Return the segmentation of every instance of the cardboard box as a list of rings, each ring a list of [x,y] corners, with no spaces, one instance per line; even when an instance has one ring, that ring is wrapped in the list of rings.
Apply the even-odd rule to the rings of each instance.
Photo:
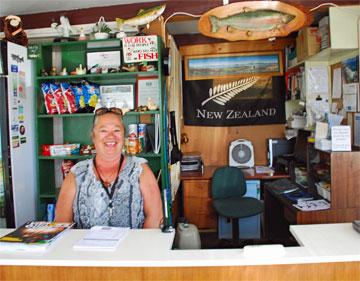
[[[320,43],[321,41],[319,36],[318,35],[318,28],[316,27],[307,27],[300,30],[299,29],[298,35],[296,41],[297,55],[298,61],[302,61],[306,59],[308,57],[314,55],[320,51]]]

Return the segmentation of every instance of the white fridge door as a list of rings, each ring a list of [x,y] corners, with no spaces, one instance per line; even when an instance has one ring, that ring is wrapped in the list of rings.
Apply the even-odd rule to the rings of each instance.
[[[11,167],[15,220],[15,225],[18,227],[27,221],[35,219],[35,192],[36,188],[35,165],[35,154],[34,139],[35,125],[34,102],[33,73],[32,62],[27,60],[27,48],[19,45],[8,42],[8,101],[9,123],[9,139],[11,163]]]

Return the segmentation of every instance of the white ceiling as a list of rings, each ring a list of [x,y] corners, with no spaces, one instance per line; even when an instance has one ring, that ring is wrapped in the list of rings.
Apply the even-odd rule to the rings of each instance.
[[[117,5],[139,3],[161,1],[159,0],[59,0],[0,0],[0,16],[15,15],[21,15],[55,11],[70,10],[85,8]]]

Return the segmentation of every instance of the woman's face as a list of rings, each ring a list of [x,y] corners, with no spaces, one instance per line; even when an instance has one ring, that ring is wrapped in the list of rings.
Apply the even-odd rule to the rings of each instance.
[[[106,159],[110,159],[121,154],[124,143],[124,126],[119,116],[112,113],[108,113],[100,116],[97,116],[95,121],[93,130],[92,135],[93,142],[96,150],[97,155],[102,157],[106,157]]]

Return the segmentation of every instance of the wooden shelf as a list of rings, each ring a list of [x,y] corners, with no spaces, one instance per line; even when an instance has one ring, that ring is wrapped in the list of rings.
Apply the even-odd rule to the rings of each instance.
[[[77,80],[86,79],[117,79],[122,78],[126,79],[131,78],[137,76],[157,76],[159,72],[157,71],[138,71],[136,72],[123,72],[98,74],[94,74],[72,75],[68,75],[46,76],[40,76],[36,78],[36,80],[41,81],[66,80],[74,80],[79,79]]]
[[[62,156],[38,156],[38,159],[41,160],[61,160],[65,159],[70,160],[81,160],[93,158],[94,155],[66,155]]]
[[[36,117],[39,118],[67,118],[72,117],[70,118],[77,117],[93,117],[94,115],[94,113],[74,113],[72,114],[41,114]],[[125,116],[129,116],[148,115],[159,114],[159,110],[152,110],[150,111],[145,111],[139,112],[133,111],[127,112],[124,116],[125,119],[127,117]]]

